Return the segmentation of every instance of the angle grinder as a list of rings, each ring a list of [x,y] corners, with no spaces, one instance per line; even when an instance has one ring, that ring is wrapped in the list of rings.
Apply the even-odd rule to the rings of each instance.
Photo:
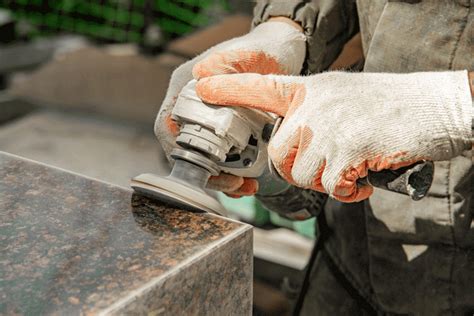
[[[176,143],[180,146],[171,152],[174,164],[170,175],[163,177],[152,174],[142,174],[132,179],[131,186],[137,193],[162,201],[177,207],[193,211],[204,211],[225,215],[227,210],[216,199],[207,193],[205,188],[210,176],[216,176],[222,172],[244,177],[259,178],[268,166],[274,177],[279,177],[267,155],[267,144],[276,131],[282,119],[272,114],[257,110],[238,107],[224,107],[204,103],[197,95],[195,91],[196,80],[192,80],[182,90],[172,111],[172,117],[181,128]],[[369,172],[367,177],[358,181],[362,184],[367,183],[380,188],[408,195],[414,200],[418,200],[425,196],[432,182],[434,168],[432,162],[422,161],[411,166],[395,170],[386,170],[379,172]]]
[[[182,208],[194,210],[202,210],[225,215],[225,208],[204,190],[210,176],[217,176],[220,172],[224,172],[239,176],[256,178],[262,174],[267,164],[267,142],[262,138],[265,134],[266,127],[275,122],[276,117],[271,114],[252,109],[224,107],[207,104],[201,101],[195,91],[196,80],[191,80],[182,90],[172,111],[172,118],[180,125],[180,131],[175,142],[180,146],[171,152],[174,163],[170,176],[162,177],[151,174],[142,174],[132,179],[131,186],[137,192],[154,197]]]

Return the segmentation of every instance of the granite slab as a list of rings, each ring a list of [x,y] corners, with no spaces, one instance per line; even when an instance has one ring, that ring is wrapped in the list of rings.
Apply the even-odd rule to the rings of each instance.
[[[119,314],[182,315],[247,315],[251,313],[252,289],[252,231],[250,226],[210,214],[183,211],[133,194],[130,190],[85,177],[6,153],[0,152],[0,314],[41,315],[45,314],[68,315]]]

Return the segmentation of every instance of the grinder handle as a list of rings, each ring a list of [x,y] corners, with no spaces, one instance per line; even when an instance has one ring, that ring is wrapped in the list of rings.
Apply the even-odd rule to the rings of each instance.
[[[408,195],[412,200],[416,201],[422,199],[427,193],[432,184],[434,172],[434,165],[432,161],[421,161],[411,165],[394,170],[384,170],[377,172],[369,171],[367,177],[358,180],[357,182],[361,184],[369,184],[376,187],[390,191]]]

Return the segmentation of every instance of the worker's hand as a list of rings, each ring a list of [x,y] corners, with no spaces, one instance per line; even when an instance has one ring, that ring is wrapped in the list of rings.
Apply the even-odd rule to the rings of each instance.
[[[395,169],[412,164],[420,160],[447,160],[471,148],[471,134],[472,104],[466,71],[403,74],[330,72],[307,77],[248,74],[224,75],[202,79],[197,83],[196,91],[203,100],[212,104],[253,108],[275,113],[285,117],[280,128],[271,140],[269,146],[269,155],[281,176],[294,185],[327,193],[339,200],[347,202],[359,201],[368,198],[374,189],[369,185],[359,186],[356,179],[366,177],[369,170]]]
[[[171,117],[171,113],[179,93],[186,84],[195,77],[197,79],[218,74],[242,73],[247,72],[266,74],[299,74],[305,57],[305,37],[297,27],[292,25],[291,22],[267,22],[258,26],[246,35],[221,43],[177,68],[172,75],[167,93],[155,123],[155,133],[168,157],[171,150],[177,146],[175,142],[179,129],[176,123]],[[228,175],[221,177],[212,177],[209,183],[210,188],[226,192],[233,196],[254,194],[257,189],[257,182],[253,179],[245,179]]]

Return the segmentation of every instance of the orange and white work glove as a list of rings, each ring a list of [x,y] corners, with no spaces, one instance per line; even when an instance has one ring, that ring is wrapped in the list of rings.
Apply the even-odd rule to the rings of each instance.
[[[212,104],[253,108],[275,113],[285,118],[270,143],[268,151],[273,164],[282,177],[292,184],[301,187],[329,193],[332,197],[345,202],[354,202],[368,198],[374,190],[370,185],[357,185],[356,180],[367,176],[368,170],[397,169],[423,159],[436,161],[450,159],[471,148],[472,103],[466,71],[451,72],[431,72],[407,74],[330,72],[311,76],[265,76],[254,74],[223,75],[202,79],[197,84],[196,91],[203,100]]]
[[[175,140],[180,129],[170,116],[178,96],[184,86],[191,80],[221,74],[248,73],[271,74],[300,74],[306,53],[305,35],[296,27],[287,23],[270,21],[259,25],[246,35],[227,41],[213,47],[200,55],[178,67],[172,74],[167,93],[155,122],[155,133],[167,155],[167,157],[176,146]],[[249,195],[254,194],[258,188],[258,184],[255,179],[246,179],[226,174],[211,178],[208,185],[212,189],[225,192],[232,196]]]

